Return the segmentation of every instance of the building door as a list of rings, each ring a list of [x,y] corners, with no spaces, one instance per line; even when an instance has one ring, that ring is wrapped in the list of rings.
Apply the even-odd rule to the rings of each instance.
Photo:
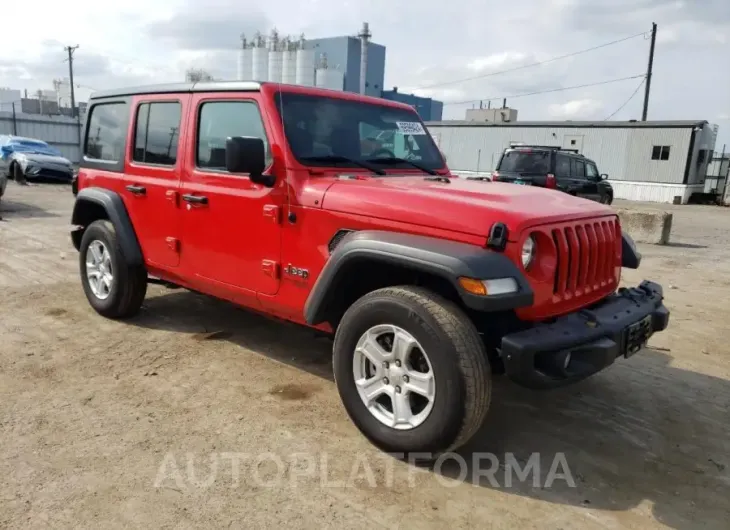
[[[565,135],[564,138],[562,148],[570,150],[575,150],[579,153],[582,153],[583,147],[583,135]]]

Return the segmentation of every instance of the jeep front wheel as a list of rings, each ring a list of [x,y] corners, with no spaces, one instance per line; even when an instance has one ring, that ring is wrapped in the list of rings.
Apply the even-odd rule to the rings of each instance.
[[[107,220],[97,220],[90,224],[84,232],[80,246],[80,270],[83,289],[90,304],[98,313],[109,318],[122,318],[133,316],[140,308],[146,294],[147,284],[147,275],[143,266],[129,266],[117,239],[116,232],[112,223]]]
[[[352,305],[343,316],[335,336],[333,365],[338,390],[349,416],[364,435],[374,444],[385,451],[399,453],[428,453],[432,458],[465,444],[481,426],[489,406],[491,387],[491,373],[483,343],[469,318],[455,304],[428,290],[409,286],[383,288],[365,295]]]

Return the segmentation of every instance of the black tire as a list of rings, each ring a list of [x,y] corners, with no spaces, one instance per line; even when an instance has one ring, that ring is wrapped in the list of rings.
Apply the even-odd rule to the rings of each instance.
[[[25,175],[21,167],[18,163],[13,163],[12,167],[12,171],[13,178],[17,184],[22,184],[20,185],[26,184],[26,180]]]
[[[491,371],[483,341],[466,314],[452,302],[426,289],[409,286],[397,286],[376,290],[362,297],[347,310],[336,331],[333,350],[334,374],[339,393],[348,414],[360,431],[375,445],[384,451],[406,455],[410,453],[429,453],[431,459],[464,445],[482,425],[489,407],[491,392]],[[354,354],[358,340],[368,329],[380,324],[393,324],[409,332],[422,346],[427,353],[435,376],[435,393],[433,409],[423,423],[408,430],[397,430],[386,425],[373,416],[360,398],[353,373]]]
[[[85,230],[81,240],[79,255],[81,280],[84,291],[91,306],[100,314],[108,318],[119,319],[130,317],[136,314],[139,310],[145,297],[147,288],[147,274],[145,268],[141,266],[129,266],[117,238],[113,224],[107,220],[97,220],[90,224]],[[91,289],[87,276],[86,256],[89,245],[96,240],[101,241],[108,250],[110,255],[113,274],[112,284],[107,298],[103,299],[97,297]]]

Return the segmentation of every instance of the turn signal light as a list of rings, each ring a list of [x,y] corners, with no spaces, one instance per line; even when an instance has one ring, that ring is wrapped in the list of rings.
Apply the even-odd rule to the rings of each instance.
[[[517,292],[519,289],[517,282],[514,278],[502,278],[482,280],[466,277],[459,277],[459,284],[465,291],[478,296],[490,296],[508,294]]]
[[[546,188],[552,189],[556,189],[557,188],[557,184],[556,179],[554,174],[547,174],[546,179]]]
[[[485,286],[482,281],[476,279],[465,277],[460,277],[459,282],[460,286],[466,291],[472,294],[477,295],[484,296],[488,294]]]

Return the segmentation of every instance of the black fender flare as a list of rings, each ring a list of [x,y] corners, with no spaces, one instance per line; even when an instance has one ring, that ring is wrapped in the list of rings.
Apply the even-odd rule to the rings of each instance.
[[[634,241],[629,234],[622,232],[622,268],[638,269],[640,265],[642,257],[641,253],[637,249]]]
[[[391,264],[439,276],[450,282],[466,306],[477,311],[501,311],[532,305],[534,296],[531,287],[516,265],[505,255],[488,249],[468,244],[424,236],[385,231],[365,230],[350,233],[344,237],[331,254],[318,277],[306,301],[304,308],[304,318],[309,325],[316,325],[325,321],[328,307],[338,296],[337,289],[338,283],[348,272],[348,266],[364,260]],[[465,291],[458,282],[460,276],[484,280],[511,277],[518,283],[518,291],[514,293],[488,296],[478,296]]]
[[[130,218],[121,196],[116,192],[106,189],[94,187],[89,187],[79,191],[76,197],[71,220],[71,225],[85,227],[99,218],[90,215],[90,205],[103,208],[109,220],[114,226],[120,246],[129,265],[143,265],[144,261],[142,251]],[[75,248],[79,249],[82,230],[73,230],[72,237]]]

